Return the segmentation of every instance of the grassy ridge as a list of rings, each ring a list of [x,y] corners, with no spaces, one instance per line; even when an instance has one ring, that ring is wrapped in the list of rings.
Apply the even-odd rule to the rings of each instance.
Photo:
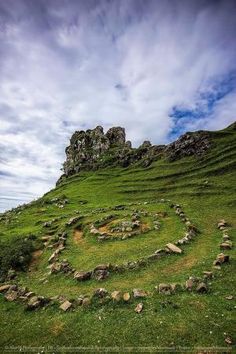
[[[18,237],[34,234],[39,238],[47,233],[42,224],[56,217],[62,217],[55,224],[55,231],[64,226],[66,221],[78,211],[84,215],[99,207],[111,207],[118,204],[136,203],[164,198],[180,204],[188,216],[199,229],[200,233],[190,245],[183,246],[183,255],[174,255],[140,269],[112,275],[101,283],[92,280],[82,283],[78,283],[62,274],[52,275],[46,284],[40,280],[44,277],[50,250],[44,251],[30,272],[19,274],[18,281],[40,295],[51,296],[62,294],[69,298],[81,294],[91,294],[95,288],[104,287],[109,291],[116,290],[129,291],[135,287],[153,291],[155,285],[161,282],[183,282],[191,275],[201,276],[203,270],[212,270],[212,263],[218,253],[222,235],[216,228],[217,220],[224,218],[231,224],[230,235],[234,242],[236,235],[236,215],[235,180],[236,154],[235,131],[229,129],[214,133],[214,146],[207,155],[198,159],[191,157],[170,163],[162,159],[155,162],[147,169],[136,166],[127,169],[117,168],[82,173],[69,178],[63,183],[36,202],[32,203],[19,214],[11,213],[8,224],[2,221],[0,225],[1,242]],[[183,346],[193,347],[202,346],[225,346],[225,333],[233,337],[235,325],[235,300],[226,300],[224,296],[232,294],[235,287],[235,259],[233,250],[228,252],[232,258],[231,263],[220,270],[215,271],[215,277],[211,285],[209,293],[205,295],[182,293],[167,298],[162,295],[156,294],[144,300],[144,311],[138,316],[134,311],[136,301],[123,305],[107,305],[85,309],[79,308],[75,312],[62,313],[53,307],[32,313],[24,311],[23,307],[15,303],[7,303],[0,295],[0,313],[4,327],[0,336],[0,345],[31,345],[100,346],[148,346]],[[168,217],[161,220],[161,230],[151,231],[128,240],[99,243],[87,231],[80,243],[75,243],[73,236],[73,228],[68,228],[68,246],[61,258],[67,258],[75,268],[88,270],[100,263],[110,262],[119,263],[149,254],[161,247],[180,238],[184,231],[183,225],[166,203],[144,206],[149,211],[167,211]],[[69,202],[62,210],[54,204],[45,202],[63,195],[68,198]],[[85,222],[89,223],[97,219],[98,215],[85,217]]]

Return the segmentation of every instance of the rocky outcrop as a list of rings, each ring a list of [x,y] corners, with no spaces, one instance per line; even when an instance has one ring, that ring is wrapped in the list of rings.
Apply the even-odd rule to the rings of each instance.
[[[112,127],[105,134],[101,126],[97,126],[95,129],[84,131],[76,131],[72,136],[70,140],[70,144],[66,149],[66,160],[63,165],[63,169],[64,173],[59,180],[58,184],[67,177],[77,173],[82,170],[94,170],[108,166],[118,166],[127,167],[135,163],[139,163],[142,167],[147,167],[154,161],[162,157],[167,158],[171,161],[187,156],[195,155],[200,156],[206,152],[211,145],[210,138],[210,133],[202,131],[191,133],[187,133],[183,135],[176,141],[168,145],[152,145],[149,141],[145,141],[137,148],[132,148],[131,142],[126,140],[125,128],[119,127]]]
[[[66,176],[68,176],[77,173],[81,170],[86,170],[95,169],[119,162],[122,166],[122,161],[124,161],[126,156],[133,150],[129,141],[126,141],[125,129],[120,127],[111,127],[105,135],[102,126],[98,126],[94,129],[85,131],[76,131],[72,136],[70,140],[70,144],[66,149],[66,160],[62,167]]]
[[[199,132],[187,133],[186,133],[174,142],[168,145],[167,146],[164,151],[170,161],[173,161],[186,156],[190,156],[192,155],[199,156],[205,153],[210,147],[210,135],[208,132],[202,131],[197,131]]]
[[[99,159],[102,154],[108,150],[110,146],[110,142],[108,138],[104,135],[102,126],[97,126],[94,130],[80,131],[76,131],[72,136],[70,140],[70,145],[66,149],[66,160],[63,166],[64,171],[67,176],[78,172],[84,168],[92,168],[94,163]]]
[[[110,128],[105,135],[109,142],[109,146],[113,147],[116,146],[121,147],[119,146],[124,146],[126,142],[126,138],[125,129],[120,127],[112,127],[114,128]],[[128,147],[132,147],[131,146],[128,142]]]
[[[114,165],[119,165],[123,167],[126,167],[141,160],[141,164],[145,167],[149,166],[153,160],[157,158],[164,149],[165,146],[152,146],[150,142],[146,141],[138,148],[132,148],[131,142],[126,140],[125,128],[119,127],[111,127],[105,134],[101,126],[97,126],[96,129],[84,131],[76,131],[72,136],[70,140],[70,144],[66,149],[66,160],[63,165],[64,175],[59,179],[58,184],[65,178],[82,170],[95,170],[99,168]]]

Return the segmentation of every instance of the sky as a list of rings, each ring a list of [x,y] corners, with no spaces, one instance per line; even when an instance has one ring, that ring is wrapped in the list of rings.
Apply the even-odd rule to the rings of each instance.
[[[0,212],[34,199],[51,189],[61,174],[60,170],[65,159],[65,148],[69,143],[69,138],[75,130],[90,129],[102,124],[105,131],[112,126],[124,126],[127,137],[136,147],[144,140],[150,140],[154,144],[165,144],[172,141],[185,132],[203,129],[215,130],[223,128],[236,121],[236,0],[85,0],[0,0]]]

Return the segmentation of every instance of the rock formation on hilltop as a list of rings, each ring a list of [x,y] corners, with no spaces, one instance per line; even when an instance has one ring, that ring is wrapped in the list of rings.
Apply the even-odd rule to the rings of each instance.
[[[102,126],[97,126],[94,130],[80,131],[76,131],[72,136],[70,140],[70,145],[66,149],[66,160],[63,166],[63,169],[66,176],[68,176],[78,172],[83,169],[94,169],[100,165],[104,165],[106,161],[111,157],[115,155],[121,155],[126,150],[131,148],[131,143],[126,144],[125,133],[125,129],[120,127],[114,127],[109,129],[105,135]]]
[[[135,162],[143,159],[144,166],[150,164],[154,157],[164,149],[164,146],[152,146],[150,142],[145,141],[140,147],[136,149],[132,148],[131,142],[126,140],[125,129],[120,127],[112,127],[104,134],[103,128],[97,125],[96,129],[84,131],[76,131],[72,136],[70,140],[70,144],[66,149],[66,160],[63,165],[63,169],[65,176],[70,176],[82,170],[89,170],[110,165],[118,165],[126,167]]]
[[[101,126],[97,126],[94,130],[80,131],[76,131],[72,136],[70,140],[70,145],[66,149],[66,154],[67,158],[63,166],[64,167],[64,171],[67,176],[78,172],[82,169],[86,169],[91,168],[99,161],[100,157],[114,145],[118,146],[123,147],[125,143],[125,134],[124,129],[111,128],[105,135]]]
[[[168,157],[170,161],[173,161],[186,156],[192,156],[190,155],[200,156],[206,152],[209,149],[210,145],[210,135],[208,132],[204,131],[200,131],[196,132],[188,132],[181,136],[174,142],[166,146],[165,153]]]
[[[126,140],[125,129],[120,127],[112,127],[105,134],[101,126],[98,126],[94,129],[90,129],[86,131],[76,131],[72,136],[70,140],[70,144],[66,149],[66,160],[63,165],[63,174],[57,183],[59,183],[65,178],[77,173],[82,170],[94,170],[108,166],[120,166],[125,167],[138,162],[142,167],[147,167],[154,161],[162,157],[169,159],[171,161],[187,156],[195,155],[200,156],[208,150],[210,146],[210,133],[204,131],[200,131],[192,133],[187,133],[183,135],[176,141],[168,145],[152,145],[149,141],[145,141],[137,148],[132,148],[131,142]]]

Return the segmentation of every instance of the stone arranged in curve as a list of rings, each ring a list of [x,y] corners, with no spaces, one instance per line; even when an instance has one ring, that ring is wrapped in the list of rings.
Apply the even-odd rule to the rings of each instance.
[[[151,294],[141,289],[132,289],[132,297],[128,291],[124,293],[116,289],[110,294],[103,288],[96,289],[92,297],[80,295],[77,299],[69,301],[63,297],[58,296],[50,298],[46,298],[42,296],[37,296],[26,288],[13,284],[4,284],[0,286],[0,293],[3,293],[6,301],[19,301],[23,303],[28,310],[35,310],[47,306],[50,302],[58,301],[60,304],[59,308],[65,312],[78,306],[89,306],[92,302],[92,298],[111,300],[114,302],[128,302],[132,299],[141,298],[145,298]],[[56,248],[49,259],[49,263],[50,273],[55,273],[60,272],[73,274],[74,278],[81,281],[93,278],[97,280],[105,279],[111,271],[122,271],[126,267],[109,264],[101,264],[95,267],[92,271],[86,272],[79,272],[71,267],[67,260],[59,261],[58,258],[60,253],[65,249],[66,245],[67,233],[64,232],[59,234],[56,240],[51,236],[46,236],[42,237],[45,247]],[[189,277],[186,281],[185,285],[179,284],[170,284],[162,283],[154,288],[160,294],[167,295],[171,295],[179,291],[187,290],[191,292],[204,293],[208,292],[209,288],[208,284],[208,280],[213,279],[214,276],[212,271],[203,271],[203,278],[193,277]],[[148,256],[144,259],[134,262],[126,262],[127,269],[132,269],[138,266],[146,264],[146,261],[157,259],[170,253],[182,254],[182,250],[177,245],[178,241],[174,244],[168,243],[165,249],[159,249],[152,255]],[[186,217],[179,205],[171,205],[176,211],[177,216],[178,214],[186,226],[195,236],[198,232],[196,228]],[[228,225],[225,220],[221,220],[217,226],[223,233],[223,241],[231,240],[228,234]],[[218,267],[225,263],[228,263],[230,257],[221,252],[217,257],[213,264],[214,267]],[[139,303],[136,308],[142,303]],[[71,225],[75,223],[73,221]]]
[[[222,231],[222,242],[220,244],[220,249],[223,250],[231,250],[233,247],[233,242],[232,242],[228,233],[229,231],[229,224],[223,219],[218,222],[217,226],[220,231]]]
[[[88,271],[78,270],[75,269],[65,260],[61,262],[58,259],[59,255],[65,248],[65,241],[66,243],[65,235],[60,235],[58,242],[53,245],[57,247],[49,259],[49,267],[50,271],[49,274],[58,273],[67,273],[72,275],[75,280],[80,281],[84,281],[92,279],[99,281],[106,279],[111,273],[122,272],[128,270],[136,269],[147,265],[151,261],[159,260],[161,258],[170,254],[180,254],[183,252],[181,248],[176,245],[189,243],[197,234],[199,232],[186,216],[179,204],[171,204],[170,207],[175,209],[175,212],[181,219],[185,223],[186,231],[184,238],[173,243],[167,243],[164,249],[158,249],[152,254],[135,261],[128,261],[118,265],[106,264],[96,266],[94,269]],[[109,214],[109,215],[97,221],[98,226],[102,225],[108,221],[114,220],[116,216],[115,214]],[[140,212],[146,216],[154,215],[143,210]],[[93,225],[93,231],[96,232],[97,228]],[[116,210],[120,209],[116,206]],[[158,216],[156,212],[155,216]],[[102,211],[105,210],[101,208]],[[136,213],[141,211],[136,211]],[[74,218],[69,219],[73,220]]]

